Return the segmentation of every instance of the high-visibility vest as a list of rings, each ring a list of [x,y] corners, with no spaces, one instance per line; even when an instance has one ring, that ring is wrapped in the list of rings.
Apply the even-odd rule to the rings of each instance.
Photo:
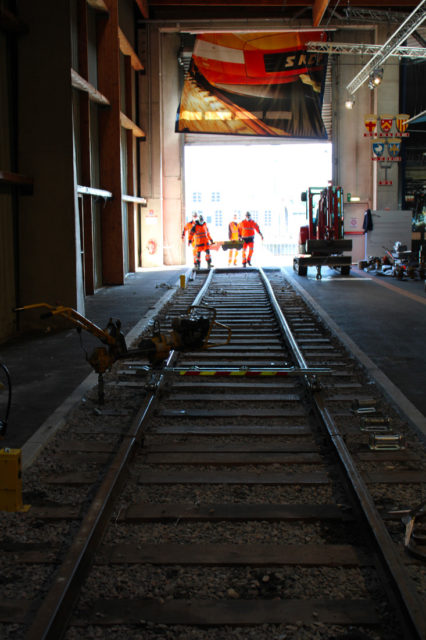
[[[258,224],[254,220],[250,219],[244,219],[238,226],[238,230],[241,237],[244,238],[254,237],[256,231],[261,235],[262,235],[259,228]]]
[[[205,222],[201,224],[197,221],[190,231],[189,239],[192,240],[194,237],[195,245],[200,246],[208,245],[212,240],[206,223]]]
[[[185,224],[182,234],[182,239],[184,239],[185,235],[185,233],[188,233],[188,236],[191,230],[194,225],[194,221],[192,220],[188,222]]]
[[[238,227],[238,223],[232,220],[229,224],[229,240],[234,241],[238,241],[239,237]]]

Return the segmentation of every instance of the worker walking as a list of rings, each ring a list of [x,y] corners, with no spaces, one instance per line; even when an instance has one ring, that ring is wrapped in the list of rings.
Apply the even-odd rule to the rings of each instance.
[[[238,224],[237,220],[238,218],[237,214],[234,214],[233,219],[229,224],[228,229],[228,236],[230,241],[235,242],[239,241],[239,237]],[[235,267],[237,265],[238,249],[233,249],[229,249],[228,262],[229,267],[232,263]]]
[[[253,253],[255,231],[259,234],[263,241],[263,236],[257,223],[253,220],[252,220],[250,212],[247,212],[243,221],[239,223],[238,227],[239,237],[243,240],[242,259],[243,267],[251,266],[251,260]]]
[[[211,263],[211,259],[209,246],[214,243],[210,234],[206,222],[201,214],[189,232],[189,241],[194,241],[194,265],[196,269],[199,269],[201,264],[201,254],[204,250],[208,270],[213,266]]]
[[[192,214],[192,219],[188,222],[185,225],[182,232],[182,240],[186,239],[185,238],[185,235],[187,232],[188,236],[188,243],[189,247],[192,244],[193,257],[194,263],[196,259],[196,253],[195,242],[194,240],[190,241],[189,238],[190,232],[195,223],[198,218],[198,213],[194,211]]]

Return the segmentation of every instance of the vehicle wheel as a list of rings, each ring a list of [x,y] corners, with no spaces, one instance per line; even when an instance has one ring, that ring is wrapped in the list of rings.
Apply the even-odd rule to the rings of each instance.
[[[297,272],[299,276],[306,276],[307,274],[307,266],[298,264],[298,267]]]
[[[343,265],[345,266],[341,266],[341,274],[342,276],[346,276],[350,274],[350,269],[351,269],[350,265]]]

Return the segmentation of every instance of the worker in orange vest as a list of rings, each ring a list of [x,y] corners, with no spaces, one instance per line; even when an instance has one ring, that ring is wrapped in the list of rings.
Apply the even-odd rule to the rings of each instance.
[[[263,241],[263,236],[257,223],[251,219],[251,213],[247,212],[243,221],[238,226],[239,237],[243,240],[242,259],[243,267],[251,266],[251,260],[253,253],[255,231],[259,234]]]
[[[189,239],[189,235],[191,230],[195,223],[198,218],[198,214],[195,210],[192,214],[192,219],[188,222],[185,225],[182,232],[182,240],[184,240],[186,232],[188,235],[188,243],[189,247],[191,245],[191,241]],[[194,263],[196,259],[196,250],[194,240],[192,240],[192,245],[193,255]]]
[[[189,232],[189,240],[194,242],[195,247],[194,256],[194,265],[196,269],[199,269],[201,264],[201,254],[204,250],[208,270],[213,266],[211,263],[211,259],[209,246],[214,243],[207,226],[202,215],[201,214]]]
[[[239,241],[238,221],[237,223],[238,216],[234,213],[233,220],[229,223],[228,230],[229,241]],[[235,267],[237,264],[238,249],[229,249],[228,262],[229,267],[232,263]]]

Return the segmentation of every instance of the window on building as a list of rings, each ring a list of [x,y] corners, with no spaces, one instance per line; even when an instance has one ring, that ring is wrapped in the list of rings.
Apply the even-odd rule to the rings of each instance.
[[[214,215],[215,221],[215,225],[218,226],[222,226],[223,222],[223,212],[220,210],[216,210]]]
[[[260,221],[259,220],[259,212],[256,210],[252,210],[254,211],[250,211],[252,219],[256,222]]]
[[[201,192],[193,192],[192,197],[192,201],[195,202],[201,202],[202,200],[202,196]]]
[[[264,215],[264,225],[267,226],[271,226],[272,224],[272,212],[269,210],[265,210]]]
[[[214,202],[220,202],[220,192],[212,192],[211,195],[211,201]]]
[[[207,215],[206,217],[206,221],[208,225],[212,223],[212,217],[211,215]]]

